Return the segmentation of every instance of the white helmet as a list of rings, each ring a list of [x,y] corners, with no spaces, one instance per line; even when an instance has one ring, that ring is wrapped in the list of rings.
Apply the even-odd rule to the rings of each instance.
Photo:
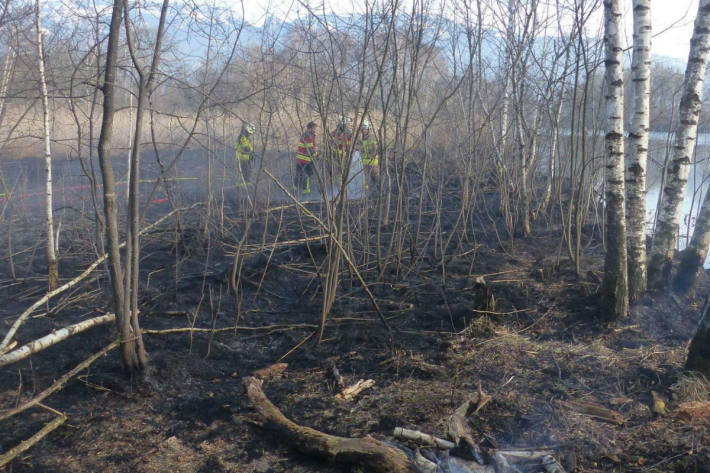
[[[338,124],[344,126],[348,123],[349,119],[346,116],[342,115],[339,117]]]
[[[256,129],[254,125],[250,123],[249,123],[245,125],[245,129],[248,134],[254,134]]]
[[[370,130],[371,128],[371,124],[369,120],[368,119],[364,119],[362,122],[361,128],[365,130]]]

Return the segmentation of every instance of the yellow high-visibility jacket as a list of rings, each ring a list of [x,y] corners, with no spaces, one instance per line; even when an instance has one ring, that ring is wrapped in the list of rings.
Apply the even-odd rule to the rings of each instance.
[[[318,157],[318,152],[314,134],[307,130],[301,135],[296,154],[296,159],[299,164],[309,164],[313,159]]]
[[[254,148],[248,137],[244,135],[240,135],[237,145],[236,152],[236,160],[250,160],[253,154]]]
[[[375,166],[379,165],[379,157],[377,153],[378,147],[376,140],[373,138],[366,138],[361,140],[361,152],[362,164],[366,166]]]

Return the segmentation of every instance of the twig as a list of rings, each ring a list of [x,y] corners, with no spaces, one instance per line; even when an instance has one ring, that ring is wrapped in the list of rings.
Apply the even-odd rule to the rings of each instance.
[[[331,239],[338,248],[348,265],[356,276],[366,294],[388,332],[391,347],[393,344],[393,337],[392,330],[367,284],[364,280],[361,274],[347,253],[341,242],[336,238]],[[314,214],[293,196],[268,170],[264,169],[264,171],[282,190],[287,196],[293,200],[295,204],[317,223],[327,232],[331,230]]]
[[[366,380],[360,379],[354,384],[350,386],[346,387],[339,393],[335,397],[339,400],[349,401],[352,400],[359,394],[363,391],[372,387],[375,385],[375,381],[371,379]]]
[[[66,415],[62,415],[57,417],[43,427],[43,428],[28,439],[23,441],[19,444],[0,456],[0,469],[6,465],[19,455],[29,449],[54,430],[63,424],[67,419]]]
[[[498,312],[494,311],[484,310],[471,309],[472,312],[476,313],[492,315],[510,315],[518,313],[522,313],[527,312],[534,311],[534,309],[528,308],[527,309],[523,309],[510,311],[506,312]]]
[[[456,444],[447,440],[439,438],[435,436],[421,432],[400,427],[394,427],[393,436],[400,439],[409,440],[425,445],[434,446],[441,449],[452,449],[456,447]]]
[[[272,330],[305,329],[313,329],[318,327],[314,324],[288,324],[286,325],[271,325],[255,327],[249,326],[234,326],[218,328],[201,328],[189,327],[166,329],[156,330],[158,329],[143,329],[141,333],[149,335],[162,335],[180,333],[196,332],[197,333],[214,333],[232,331],[249,331]]]
[[[279,358],[278,361],[282,361],[284,359],[299,348],[304,344],[312,337],[317,333],[317,329],[316,329],[307,336],[300,342]]]
[[[51,394],[61,389],[65,383],[69,381],[73,377],[86,368],[99,358],[118,346],[121,343],[116,339],[98,352],[92,355],[78,365],[60,378],[48,388],[29,401],[12,409],[0,413],[0,421],[7,419],[29,408],[37,405]]]
[[[108,253],[104,253],[104,255],[99,258],[78,276],[56,289],[47,293],[33,304],[19,316],[8,331],[0,345],[0,355],[10,350],[7,348],[15,334],[21,325],[29,315],[53,297],[71,288],[87,277],[88,275],[108,258]],[[162,217],[155,222],[142,229],[139,234],[145,233],[158,225],[175,213],[179,211],[189,210],[202,203],[198,203],[186,208],[176,209]],[[119,247],[125,246],[125,241]]]
[[[670,457],[664,459],[642,470],[642,472],[645,472],[656,468],[661,465],[674,460],[682,457],[689,454],[685,451]]]

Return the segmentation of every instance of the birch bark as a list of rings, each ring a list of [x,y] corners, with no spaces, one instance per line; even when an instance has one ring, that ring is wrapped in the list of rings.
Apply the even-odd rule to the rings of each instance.
[[[627,240],[629,297],[631,301],[638,299],[646,289],[646,208],[645,204],[646,190],[646,175],[648,144],[649,117],[650,78],[651,26],[650,0],[633,0],[633,19],[634,23],[632,69],[633,103],[633,113],[631,127],[629,134],[629,165],[626,176],[627,194]]]
[[[672,160],[667,170],[667,179],[663,191],[663,199],[660,206],[656,229],[653,239],[648,266],[648,286],[654,288],[664,288],[669,281],[683,199],[688,177],[691,157],[696,139],[698,119],[701,109],[703,84],[710,47],[710,0],[700,0],[691,40],[690,49],[679,110],[679,122],[676,132]]]
[[[38,63],[40,79],[40,87],[42,99],[43,113],[44,156],[45,162],[45,190],[46,196],[45,200],[47,241],[46,250],[48,269],[48,287],[50,291],[54,290],[58,285],[58,265],[55,246],[53,218],[52,171],[51,167],[52,163],[51,148],[50,125],[48,95],[45,76],[45,64],[43,48],[41,22],[41,13],[40,0],[36,0],[36,25],[37,43]]]
[[[628,312],[628,296],[624,196],[624,149],[623,126],[623,75],[621,33],[621,11],[620,0],[604,0],[606,71],[605,75],[606,93],[606,112],[607,132],[605,137],[606,147],[606,208],[607,248],[601,292],[601,301],[602,317],[610,319],[626,316]]]
[[[710,200],[706,191],[696,222],[695,228],[690,242],[687,249],[684,251],[677,274],[674,281],[674,289],[679,291],[686,292],[692,288],[695,284],[697,276],[702,267],[710,246]],[[706,19],[705,28],[709,26]],[[706,331],[710,326],[706,323]]]

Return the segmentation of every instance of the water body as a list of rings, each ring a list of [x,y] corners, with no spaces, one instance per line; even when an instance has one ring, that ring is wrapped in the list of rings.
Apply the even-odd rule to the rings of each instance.
[[[710,133],[701,133],[697,137],[695,150],[691,166],[681,211],[677,243],[677,248],[682,249],[686,247],[693,233],[697,216],[708,188],[708,180],[710,176]],[[663,164],[672,159],[674,137],[662,132],[651,132],[649,139],[649,154],[646,205],[646,217],[649,233],[653,232],[653,223],[655,218],[662,181]],[[710,269],[710,257],[705,260],[705,267]]]

